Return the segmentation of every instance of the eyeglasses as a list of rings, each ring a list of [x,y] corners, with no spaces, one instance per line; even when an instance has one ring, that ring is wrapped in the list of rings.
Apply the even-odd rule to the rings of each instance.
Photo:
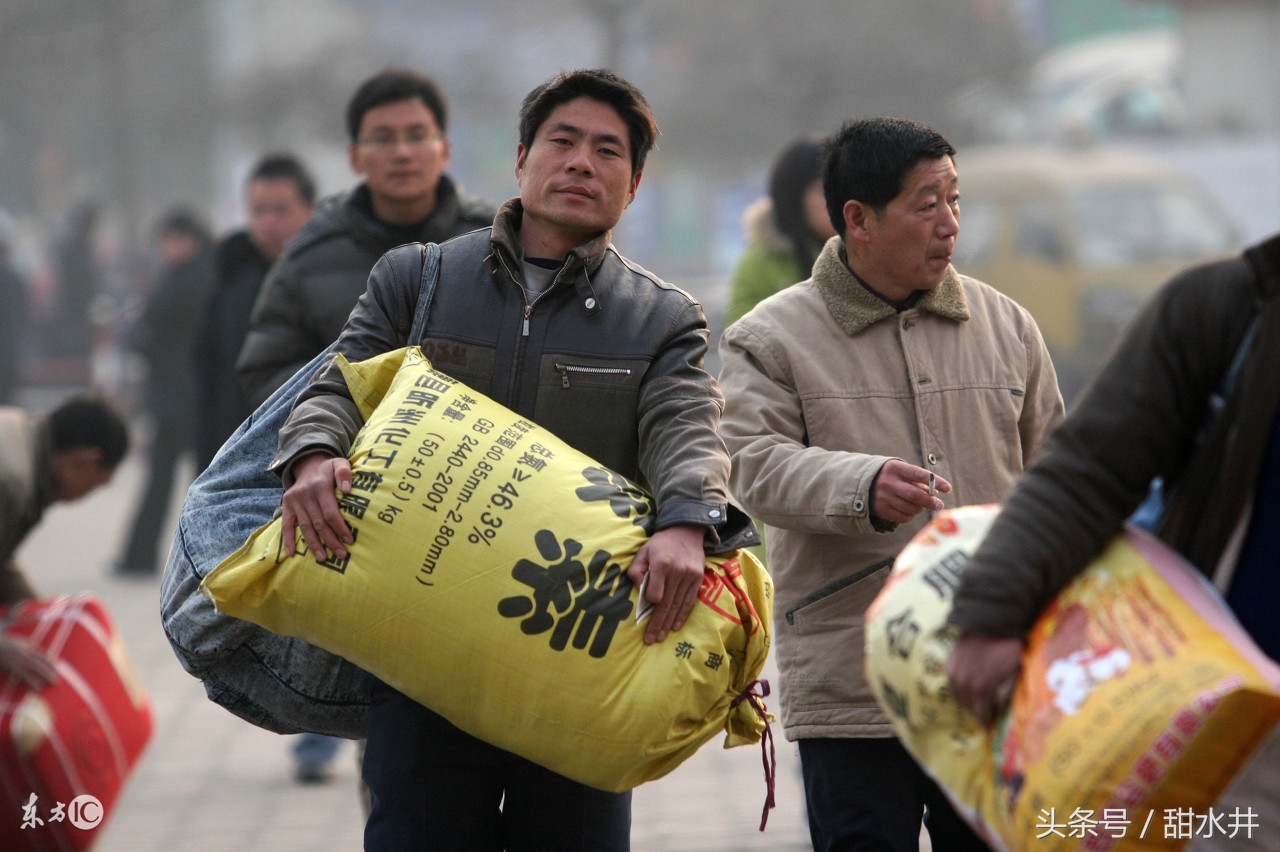
[[[420,149],[436,139],[441,135],[425,129],[412,129],[402,135],[391,133],[377,133],[372,136],[357,138],[357,144],[370,146],[385,151],[392,151],[403,141],[406,146],[412,149]]]

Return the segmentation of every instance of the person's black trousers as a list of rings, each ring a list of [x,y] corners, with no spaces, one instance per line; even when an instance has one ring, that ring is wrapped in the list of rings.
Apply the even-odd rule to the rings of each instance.
[[[410,850],[473,852],[622,852],[629,850],[631,793],[609,793],[582,785],[515,755],[478,740],[371,675],[364,682],[372,707],[362,775],[371,795],[371,810],[365,829],[365,852],[406,852]],[[519,696],[497,696],[496,701],[519,701]]]
[[[927,811],[925,819],[934,852],[988,852],[989,847],[973,833],[953,809],[938,786],[923,771],[895,737],[846,739],[802,739],[798,741],[806,796],[811,838],[815,852],[918,852],[922,812]]]

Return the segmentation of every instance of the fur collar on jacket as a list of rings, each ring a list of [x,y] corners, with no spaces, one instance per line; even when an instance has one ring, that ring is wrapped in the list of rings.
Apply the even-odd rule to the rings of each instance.
[[[828,241],[814,265],[813,280],[829,311],[847,335],[853,336],[877,322],[896,315],[897,311],[893,306],[868,291],[853,275],[846,264],[846,255],[843,239],[836,235]],[[966,297],[958,274],[950,264],[941,283],[920,296],[914,307],[957,322],[967,321],[969,317]]]

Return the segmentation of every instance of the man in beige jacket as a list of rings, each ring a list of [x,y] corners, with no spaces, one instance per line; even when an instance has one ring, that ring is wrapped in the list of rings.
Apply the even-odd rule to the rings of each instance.
[[[7,607],[37,595],[13,556],[51,504],[77,500],[110,481],[128,449],[129,439],[126,423],[113,407],[98,399],[75,396],[44,416],[33,416],[18,407],[0,407],[0,607]],[[12,675],[37,688],[54,679],[54,664],[42,653],[23,639],[5,636],[0,629],[0,676]]]
[[[823,190],[836,235],[826,244],[809,278],[762,302],[723,334],[721,384],[727,400],[721,430],[732,455],[731,491],[740,504],[766,524],[768,561],[776,583],[776,629],[783,723],[788,739],[798,740],[814,849],[916,850],[923,811],[935,850],[984,849],[898,742],[863,678],[863,612],[885,581],[894,557],[948,495],[949,505],[999,502],[1064,410],[1054,371],[1039,330],[1027,311],[985,284],[959,274],[949,263],[959,230],[959,185],[952,146],[934,130],[899,118],[848,122],[828,145]]]

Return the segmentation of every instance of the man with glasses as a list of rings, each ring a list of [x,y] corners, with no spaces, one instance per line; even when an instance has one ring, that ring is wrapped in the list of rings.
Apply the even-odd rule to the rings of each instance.
[[[450,144],[446,136],[447,104],[434,80],[403,69],[386,69],[362,83],[346,108],[350,165],[364,180],[353,189],[321,201],[309,222],[273,266],[260,291],[235,371],[252,404],[258,405],[336,337],[366,286],[369,273],[382,254],[399,245],[415,242],[437,242],[490,225],[496,210],[490,205],[467,198],[444,172],[449,162]]]

